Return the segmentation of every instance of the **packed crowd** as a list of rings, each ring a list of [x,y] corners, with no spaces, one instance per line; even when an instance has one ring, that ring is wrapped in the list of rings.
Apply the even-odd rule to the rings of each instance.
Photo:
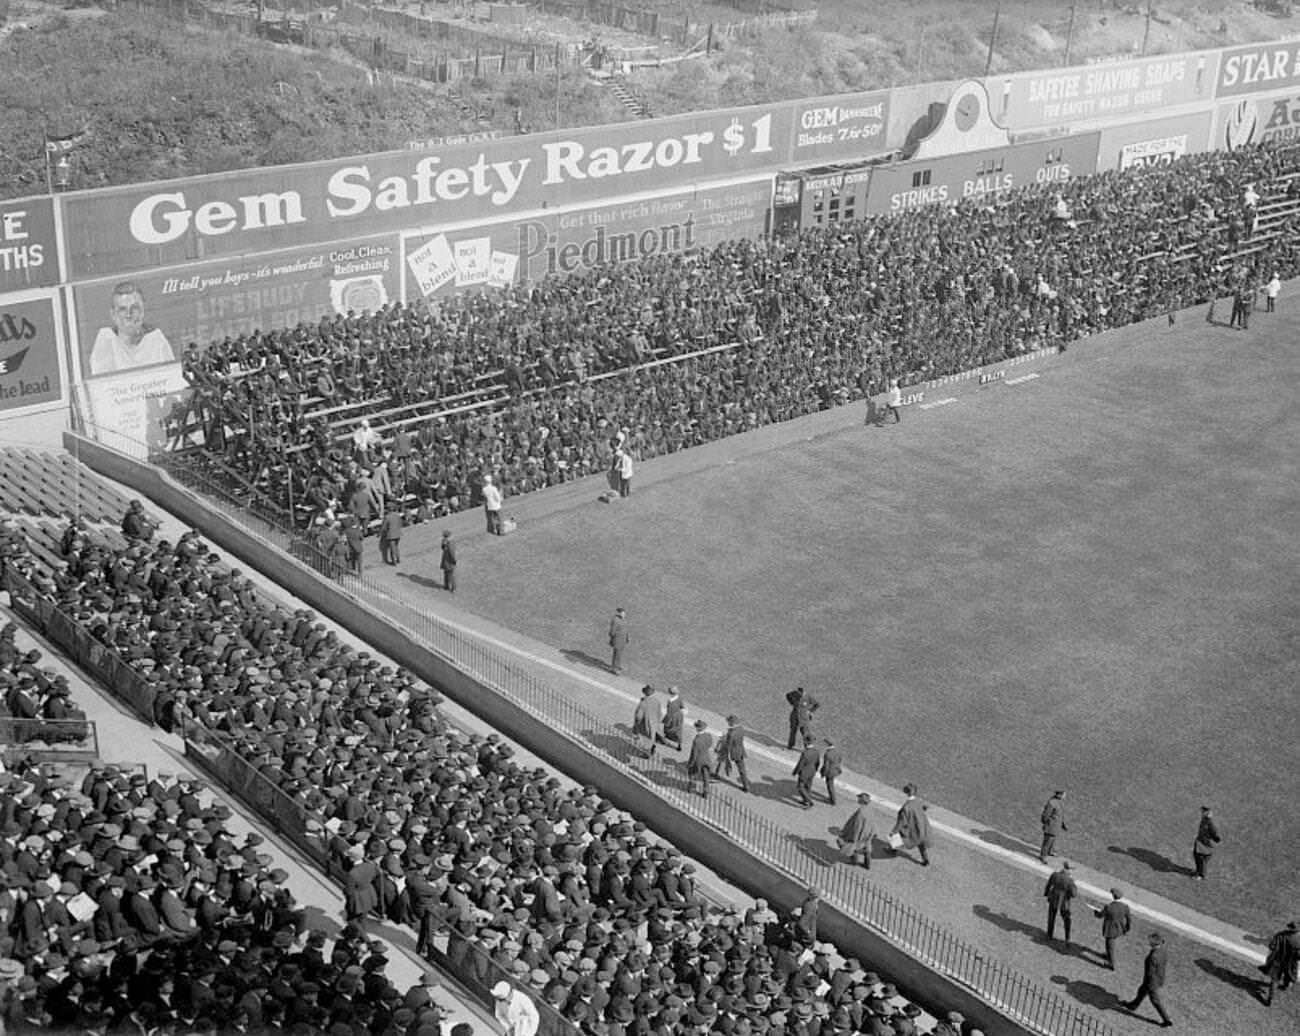
[[[405,993],[386,979],[383,948],[352,927],[331,940],[322,931],[306,931],[305,916],[255,833],[239,840],[229,831],[230,810],[207,802],[198,782],[95,767],[78,788],[39,765],[0,774],[0,1000],[6,1032],[44,1031],[119,1032],[354,1034],[419,1032],[439,1036],[442,1013],[428,994],[434,976]]]
[[[37,647],[21,652],[16,645],[17,627],[11,622],[0,628],[0,697],[4,703],[1,715],[8,721],[3,740],[22,745],[37,740],[47,743],[76,742],[86,737],[85,714],[72,703],[67,677],[39,664],[43,656]]]
[[[332,939],[312,929],[258,834],[233,835],[230,811],[188,775],[142,773],[96,762],[76,786],[55,766],[38,764],[26,753],[0,769],[0,1031],[11,1032],[219,1033],[368,1034],[443,1036],[443,1013],[430,996],[437,983],[432,972],[415,988],[403,992],[385,978],[385,947],[351,926]],[[20,725],[77,713],[66,677],[41,664],[41,652],[17,647],[14,623],[0,629],[0,686],[5,687],[4,708]],[[7,524],[0,529],[3,556],[52,591],[59,585],[34,562],[21,531]],[[88,598],[93,608],[118,608],[136,589],[112,588]],[[86,540],[74,537],[77,556],[86,550]]]
[[[147,540],[117,551],[75,534],[67,538],[67,569],[46,573],[32,555],[12,548],[6,560],[102,642],[111,645],[155,686],[160,725],[219,737],[301,809],[307,835],[343,875],[347,928],[324,972],[279,875],[262,873],[256,854],[223,834],[221,811],[202,806],[190,788],[103,774],[108,789],[123,790],[124,813],[100,783],[86,789],[79,813],[59,802],[22,813],[11,852],[33,833],[39,813],[74,817],[76,834],[60,837],[50,863],[60,882],[70,874],[59,851],[84,843],[91,857],[76,880],[154,880],[147,893],[187,912],[194,938],[169,934],[144,942],[133,928],[126,953],[161,954],[169,973],[182,975],[160,1010],[195,1011],[191,989],[230,939],[235,960],[253,953],[258,980],[250,1000],[242,980],[205,978],[227,1011],[253,1000],[282,1023],[338,1016],[343,1004],[373,1032],[389,1032],[397,999],[377,978],[367,1003],[374,957],[364,938],[373,918],[410,925],[426,953],[442,933],[453,968],[472,980],[506,972],[582,1031],[597,1036],[667,1036],[681,1032],[770,1033],[912,1033],[920,1013],[891,986],[818,940],[816,895],[785,919],[760,905],[745,915],[711,905],[696,889],[693,864],[588,787],[566,791],[553,774],[522,765],[496,736],[468,736],[449,725],[437,708],[441,698],[411,677],[343,644],[306,610],[290,612],[265,602],[238,573],[223,568],[194,532],[175,542]],[[49,960],[13,949],[40,990]],[[244,871],[256,896],[232,904],[233,884]],[[316,987],[314,998],[284,991],[296,983]],[[77,792],[54,788],[49,794],[81,804]],[[119,1002],[106,993],[89,1014]]]
[[[392,304],[373,314],[340,316],[286,330],[268,330],[186,351],[185,370],[208,408],[208,450],[286,505],[291,497],[320,514],[333,501],[346,501],[363,472],[382,476],[398,498],[417,498],[421,517],[473,506],[486,473],[509,495],[607,470],[614,430],[623,429],[642,458],[669,452],[878,392],[894,377],[905,384],[963,370],[1163,313],[1234,290],[1243,281],[1297,272],[1296,235],[1283,233],[1244,263],[1223,262],[1251,238],[1264,192],[1297,194],[1300,150],[1263,147],[1189,155],[1170,165],[1117,171],[999,194],[993,204],[966,202],[809,230],[785,239],[733,241],[692,256],[665,256],[599,268],[499,293],[455,296],[433,306]],[[368,413],[440,401],[451,414],[389,428],[385,443],[361,420]],[[494,406],[454,413],[456,397],[486,383],[498,391]],[[351,405],[340,429],[315,412]],[[256,428],[256,435],[226,438],[225,428]]]

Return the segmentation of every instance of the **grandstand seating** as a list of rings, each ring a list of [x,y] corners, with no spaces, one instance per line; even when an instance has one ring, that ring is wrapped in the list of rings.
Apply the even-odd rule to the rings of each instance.
[[[0,855],[0,894],[7,902],[0,946],[6,992],[4,1024],[22,1030],[225,1032],[230,1024],[257,1033],[265,1025],[295,1024],[295,1032],[371,1031],[369,1023],[398,1016],[406,1025],[435,1024],[441,1016],[422,984],[416,998],[384,979],[383,944],[371,944],[357,929],[347,929],[331,941],[323,931],[306,932],[305,916],[255,834],[238,844],[226,828],[229,815],[193,778],[100,763],[92,735],[86,745],[88,722],[68,696],[68,682],[52,669],[40,667],[40,652],[18,648],[16,624],[0,629],[0,728],[5,766],[0,771],[0,803],[6,852]],[[127,504],[112,488],[57,455],[10,449],[0,451],[0,474],[12,489],[0,506],[11,512],[0,525],[0,557],[7,590],[18,586],[9,575],[56,577],[68,568],[58,549],[66,527],[40,515],[84,513],[95,520],[118,521]],[[130,549],[119,533],[83,523],[77,549],[123,555]],[[267,995],[272,982],[291,992],[289,997]],[[347,981],[354,967],[366,983]],[[75,997],[65,975],[80,983]],[[311,1004],[297,1004],[314,987]],[[259,968],[266,979],[249,983]]]
[[[449,932],[445,955],[463,962],[476,944],[491,952],[483,963],[509,974],[539,1002],[553,1032],[596,1032],[636,1011],[666,1033],[728,1015],[755,1031],[783,1028],[784,1020],[820,1016],[869,1030],[870,1020],[925,1018],[891,986],[853,961],[843,961],[796,917],[741,916],[717,909],[695,889],[691,864],[589,788],[567,792],[544,770],[522,767],[497,737],[468,737],[451,727],[436,709],[439,699],[411,677],[343,646],[304,610],[291,615],[256,595],[209,555],[194,533],[171,545],[145,544],[118,550],[79,539],[67,560],[49,569],[41,557],[12,542],[4,563],[26,578],[44,575],[47,600],[81,622],[130,620],[136,608],[157,609],[164,621],[136,627],[125,658],[152,679],[161,722],[234,752],[300,810],[305,831],[342,873],[350,927],[338,942],[367,968],[360,932],[374,915],[414,926],[426,953],[439,930]],[[218,943],[227,936],[270,956],[273,971],[298,958],[302,921],[286,904],[266,927],[241,920],[188,938],[167,940],[168,965],[195,974],[223,956]],[[220,819],[202,807],[166,824],[168,840],[154,871],[181,862],[183,877],[219,865],[235,851],[219,839]],[[171,581],[115,585],[102,574],[117,567],[168,570]],[[602,1000],[595,991],[645,969],[643,990]],[[653,953],[648,961],[622,932],[643,925]],[[341,1010],[337,1000],[328,1011],[311,1015],[322,1032]],[[190,830],[214,834],[196,853],[186,842]],[[275,875],[265,875],[269,903],[284,895]],[[45,967],[30,954],[21,958],[34,979]],[[142,817],[141,847],[152,821]],[[135,953],[131,939],[114,952]]]
[[[787,241],[727,243],[693,257],[669,256],[601,268],[495,296],[457,296],[437,310],[391,305],[376,314],[325,319],[317,326],[259,333],[187,352],[186,364],[200,397],[193,420],[214,433],[205,447],[173,463],[204,464],[248,499],[264,496],[284,515],[291,497],[300,522],[351,496],[357,478],[351,436],[365,418],[391,450],[365,457],[366,466],[385,465],[409,518],[475,506],[483,475],[492,473],[508,495],[603,470],[613,430],[626,428],[633,451],[648,457],[880,391],[888,379],[925,380],[1201,302],[1275,266],[1285,277],[1297,271],[1297,149],[1258,148],[1188,156],[1171,166],[1117,172],[1000,194],[993,203],[931,208],[803,232]],[[415,433],[411,461],[394,452],[398,432]],[[1054,211],[1058,192],[1076,217],[1061,221]],[[1256,184],[1261,198],[1253,211],[1245,203],[1245,185]],[[311,390],[326,369],[335,386]]]

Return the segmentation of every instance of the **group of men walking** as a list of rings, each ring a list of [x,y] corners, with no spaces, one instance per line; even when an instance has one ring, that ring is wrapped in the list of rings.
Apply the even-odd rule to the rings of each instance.
[[[703,797],[708,798],[710,781],[729,776],[735,769],[742,792],[749,793],[751,788],[746,766],[746,749],[744,731],[737,716],[727,716],[727,729],[716,744],[703,719],[694,722],[694,733],[686,763],[689,789],[693,791],[698,782]],[[660,745],[671,746],[678,751],[682,750],[686,708],[676,686],[668,687],[666,697],[662,702],[653,685],[645,685],[633,716],[633,731],[646,755],[653,759]]]
[[[842,753],[831,738],[815,736],[814,721],[821,704],[800,686],[785,695],[790,708],[787,747],[799,753],[793,767],[796,800],[806,809],[814,807],[813,786],[819,776],[825,783],[826,801],[833,806],[838,802],[836,781],[843,771]],[[744,729],[737,715],[729,715],[725,731],[716,740],[703,719],[696,720],[686,763],[689,789],[708,797],[710,782],[735,773],[741,790],[751,792]],[[670,688],[664,702],[651,685],[644,686],[632,726],[646,754],[653,757],[661,744],[682,750],[686,711],[676,688]],[[926,804],[920,800],[915,785],[908,784],[887,841],[891,853],[916,849],[921,865],[929,867],[932,836]],[[839,829],[836,842],[847,863],[870,870],[874,847],[879,837],[870,793],[856,795],[856,808]],[[1168,952],[1163,934],[1150,932],[1140,986],[1132,998],[1121,1003],[1133,1012],[1149,1001],[1163,1027],[1173,1026],[1162,997],[1168,970]],[[1271,1003],[1276,991],[1295,984],[1300,966],[1300,923],[1294,921],[1272,938],[1263,971],[1269,981],[1266,1003]],[[1067,946],[1072,940],[1073,905],[1080,892],[1070,862],[1063,862],[1048,878],[1042,894],[1047,902],[1047,938],[1055,939],[1059,921]],[[1111,888],[1109,902],[1090,908],[1101,925],[1102,951],[1098,954],[1107,969],[1116,971],[1118,944],[1133,928],[1132,914],[1120,888]],[[1066,789],[1055,789],[1040,814],[1042,839],[1037,857],[1045,864],[1055,855],[1059,838],[1070,830],[1066,818]],[[1194,880],[1206,880],[1211,857],[1223,839],[1210,806],[1203,806],[1192,849]]]

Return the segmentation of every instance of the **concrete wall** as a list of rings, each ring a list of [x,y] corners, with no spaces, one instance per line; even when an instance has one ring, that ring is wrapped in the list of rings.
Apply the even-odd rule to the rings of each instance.
[[[413,642],[385,618],[335,584],[211,507],[158,469],[83,438],[76,442],[82,461],[98,473],[123,483],[202,531],[204,535],[308,604],[438,688],[442,693],[578,781],[594,785],[615,804],[644,820],[650,828],[736,885],[786,911],[800,904],[806,892],[805,885],[736,846],[728,833],[676,809],[636,775],[591,752],[581,742],[458,670],[446,658]],[[819,916],[819,933],[847,955],[855,956],[887,975],[908,996],[935,1011],[957,1010],[989,1036],[1028,1036],[1028,1030],[1000,1014],[961,985],[933,972],[901,949],[824,903]],[[70,450],[78,437],[69,431],[64,440]]]

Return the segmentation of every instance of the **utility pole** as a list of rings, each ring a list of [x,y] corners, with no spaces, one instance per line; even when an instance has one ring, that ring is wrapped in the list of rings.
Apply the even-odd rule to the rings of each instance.
[[[989,43],[984,75],[987,79],[991,72],[991,68],[997,36],[1000,18],[1001,0],[999,1],[995,9],[994,19]]]
[[[556,69],[555,88],[556,97],[555,100],[555,128],[560,130],[561,110],[561,65],[562,45],[557,41],[555,51],[555,65]]]
[[[1069,66],[1070,62],[1072,43],[1076,20],[1077,10],[1077,3],[1071,3],[1070,15],[1065,46],[1064,61],[1065,66]]]
[[[1145,23],[1143,39],[1141,49],[1141,56],[1146,56],[1150,33],[1153,11],[1153,4],[1154,0],[1148,0],[1145,18]]]

